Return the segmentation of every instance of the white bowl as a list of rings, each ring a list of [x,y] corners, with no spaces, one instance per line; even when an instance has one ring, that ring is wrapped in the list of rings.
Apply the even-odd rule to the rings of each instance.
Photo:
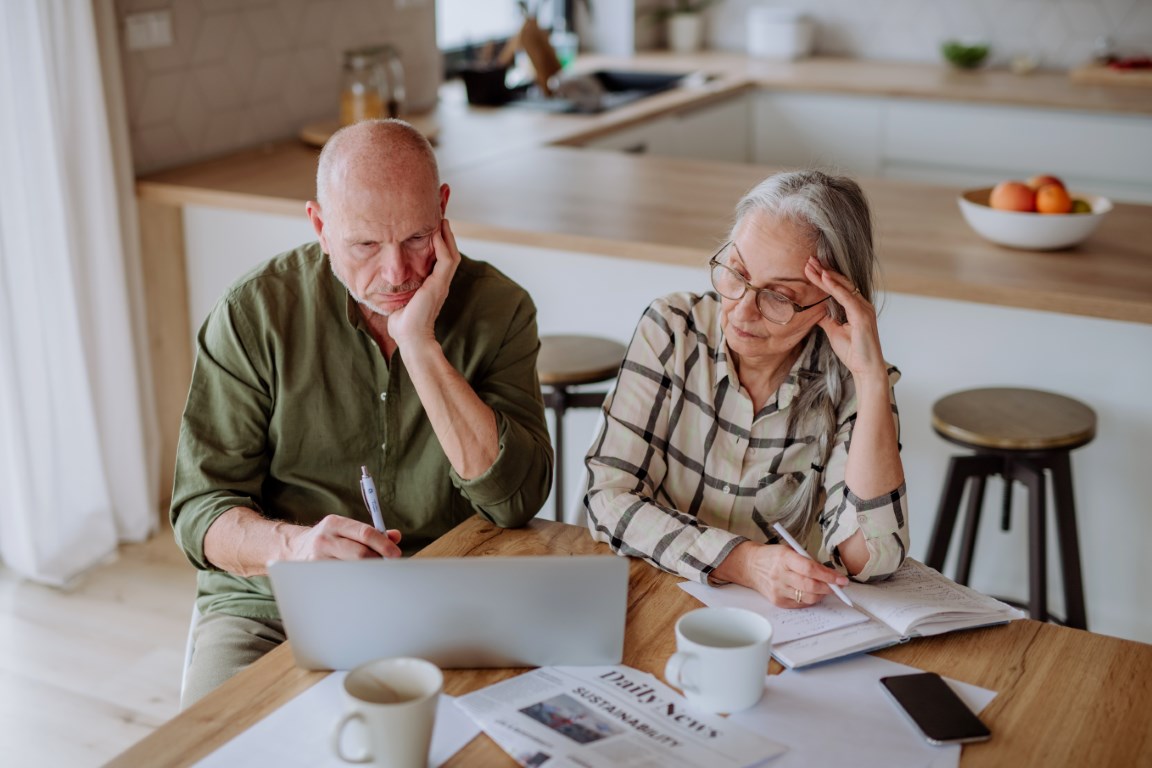
[[[1102,196],[1070,192],[1071,196],[1086,201],[1092,209],[1090,213],[1046,214],[998,210],[989,207],[988,203],[992,187],[965,191],[958,198],[959,207],[968,224],[979,234],[992,242],[1015,248],[1033,250],[1054,250],[1073,246],[1083,241],[1096,229],[1112,207],[1111,200]]]

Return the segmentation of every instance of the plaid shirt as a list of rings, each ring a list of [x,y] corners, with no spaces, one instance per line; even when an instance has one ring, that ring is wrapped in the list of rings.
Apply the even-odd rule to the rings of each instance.
[[[876,499],[859,499],[845,484],[844,475],[858,401],[850,374],[845,379],[831,456],[820,457],[815,435],[789,433],[789,407],[797,396],[803,380],[815,374],[820,345],[828,343],[824,334],[814,329],[785,381],[757,414],[739,380],[723,339],[718,295],[678,293],[653,302],[639,322],[613,390],[604,403],[601,430],[588,453],[589,487],[585,498],[592,535],[622,555],[642,557],[658,567],[691,580],[708,583],[708,576],[741,541],[779,542],[770,525],[781,516],[777,512],[807,474],[822,471],[823,505],[819,517],[819,544],[814,550],[815,528],[808,532],[808,547],[819,561],[845,572],[835,548],[861,528],[871,557],[857,580],[880,579],[894,572],[905,558],[908,540],[905,486]],[[889,381],[894,384],[901,374],[889,366]],[[894,394],[891,408],[900,430]]]

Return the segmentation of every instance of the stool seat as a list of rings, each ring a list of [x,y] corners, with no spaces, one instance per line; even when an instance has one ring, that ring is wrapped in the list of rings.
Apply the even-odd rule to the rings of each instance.
[[[563,416],[568,408],[599,408],[608,393],[604,391],[568,391],[569,387],[606,381],[615,377],[626,352],[626,346],[616,341],[600,337],[581,335],[545,335],[540,337],[541,346],[537,361],[537,372],[542,386],[545,405],[554,411],[554,441],[555,463],[554,497],[555,519],[563,522],[564,484]]]
[[[1094,438],[1096,430],[1096,414],[1090,407],[1074,399],[1046,391],[1022,388],[984,388],[958,392],[940,399],[933,407],[932,425],[936,432],[950,441],[967,447],[1017,451],[1069,450],[1086,444]]]
[[[1090,407],[1074,399],[1046,391],[1021,388],[985,388],[956,392],[940,399],[933,405],[932,426],[942,438],[971,450],[973,454],[951,456],[925,563],[942,571],[961,510],[961,502],[967,490],[967,503],[955,581],[967,585],[973,559],[987,478],[999,475],[1004,481],[1000,528],[1006,531],[1010,528],[1013,483],[1021,483],[1028,490],[1028,532],[1029,612],[1034,620],[1054,620],[1047,607],[1047,540],[1048,484],[1051,479],[1055,526],[1059,545],[1066,614],[1064,624],[1087,630],[1070,457],[1071,450],[1089,443],[1096,435],[1096,414]]]
[[[548,386],[572,386],[609,380],[615,376],[626,351],[625,347],[616,341],[598,337],[575,335],[552,335],[541,337],[541,348],[538,356],[537,369],[541,384]]]

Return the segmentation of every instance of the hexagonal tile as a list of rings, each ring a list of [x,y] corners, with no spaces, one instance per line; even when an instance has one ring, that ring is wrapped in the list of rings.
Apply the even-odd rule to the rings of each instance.
[[[235,14],[221,14],[205,15],[202,19],[196,38],[192,53],[191,61],[195,64],[203,64],[221,61],[226,55],[238,25]]]
[[[208,111],[213,112],[220,110],[232,109],[241,105],[241,98],[237,84],[229,70],[223,64],[197,68],[190,73],[190,78],[199,92]]]
[[[184,72],[173,72],[153,74],[148,74],[143,91],[143,96],[136,111],[133,122],[135,125],[144,126],[154,125],[171,119],[177,108],[187,78]]]
[[[335,8],[335,3],[326,1],[318,1],[307,4],[304,11],[302,21],[296,41],[299,46],[311,46],[324,45],[329,41],[331,33]]]

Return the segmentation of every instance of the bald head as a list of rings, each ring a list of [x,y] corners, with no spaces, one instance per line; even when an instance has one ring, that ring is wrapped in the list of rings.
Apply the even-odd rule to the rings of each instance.
[[[326,143],[319,157],[317,172],[317,201],[323,209],[338,190],[364,185],[401,182],[407,184],[430,184],[433,191],[439,187],[439,176],[436,158],[430,143],[417,129],[402,120],[385,119],[362,121],[338,130]]]

